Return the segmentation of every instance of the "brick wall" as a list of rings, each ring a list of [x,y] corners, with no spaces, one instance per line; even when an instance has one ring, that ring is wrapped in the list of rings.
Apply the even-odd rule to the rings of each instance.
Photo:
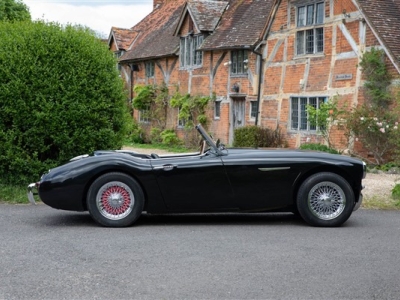
[[[322,96],[330,98],[337,96],[341,104],[350,107],[364,102],[362,73],[357,69],[361,52],[368,47],[379,46],[378,41],[371,30],[367,28],[364,41],[360,40],[361,19],[357,15],[357,9],[351,0],[343,0],[325,1],[324,48],[323,53],[296,55],[296,32],[301,29],[296,28],[296,7],[298,0],[282,0],[278,9],[265,44],[260,50],[264,52],[263,62],[265,71],[262,77],[260,111],[260,125],[274,129],[278,126],[286,136],[289,147],[297,147],[306,142],[322,142],[321,137],[314,131],[294,131],[290,129],[291,116],[290,97],[295,96],[303,97]],[[255,120],[250,118],[250,101],[257,101],[258,73],[257,55],[249,52],[248,76],[230,76],[230,64],[231,56],[229,50],[219,50],[214,52],[206,51],[203,55],[203,64],[200,68],[184,69],[180,67],[178,55],[158,60],[160,67],[156,66],[155,77],[151,79],[145,78],[144,63],[141,63],[141,70],[135,73],[134,84],[160,84],[166,80],[172,94],[177,87],[182,94],[190,92],[191,95],[214,96],[221,104],[221,117],[214,119],[214,103],[210,103],[208,115],[209,119],[208,130],[225,143],[230,143],[233,129],[231,117],[232,101],[232,87],[236,82],[240,87],[240,92],[246,99],[245,124],[253,125]],[[341,128],[333,126],[331,132],[335,147],[343,150],[354,145],[349,144]],[[177,129],[177,109],[169,109],[168,127]],[[190,16],[186,15],[179,34],[183,36],[187,35],[190,27]],[[361,151],[363,147],[356,141],[353,149]],[[398,76],[398,72],[392,66],[389,71]],[[219,65],[216,63],[223,58]]]

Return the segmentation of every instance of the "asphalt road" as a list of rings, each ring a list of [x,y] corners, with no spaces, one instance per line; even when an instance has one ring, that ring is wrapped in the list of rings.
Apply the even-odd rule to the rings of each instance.
[[[142,216],[136,226],[130,228],[116,229],[98,227],[86,213],[73,213],[54,210],[44,205],[33,206],[0,204],[0,299],[320,299],[400,299],[400,212],[358,210],[342,228],[312,228],[290,214],[224,215],[202,215]]]

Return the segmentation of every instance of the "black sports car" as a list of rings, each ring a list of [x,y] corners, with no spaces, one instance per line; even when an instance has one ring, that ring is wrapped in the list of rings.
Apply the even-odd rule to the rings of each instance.
[[[176,213],[289,211],[299,215],[308,223],[314,226],[339,226],[346,221],[354,210],[358,209],[362,201],[362,180],[366,174],[366,165],[360,160],[345,156],[309,151],[287,150],[267,150],[226,148],[218,142],[215,143],[202,127],[198,124],[197,129],[204,141],[201,150],[197,153],[161,156],[154,154],[149,155],[128,151],[95,151],[93,155],[83,155],[72,159],[66,164],[55,168],[43,175],[40,181],[29,185],[28,196],[31,203],[35,203],[34,192],[38,192],[40,198],[45,204],[58,209],[78,211],[88,211],[95,221],[104,226],[119,227],[132,225],[144,211],[150,214]]]

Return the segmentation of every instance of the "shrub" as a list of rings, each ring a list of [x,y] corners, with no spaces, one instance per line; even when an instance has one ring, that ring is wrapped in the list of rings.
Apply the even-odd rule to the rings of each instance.
[[[143,134],[142,130],[138,122],[137,122],[134,118],[130,124],[127,137],[127,141],[130,143],[142,144],[144,143]]]
[[[126,135],[129,116],[122,82],[115,67],[116,61],[109,49],[92,32],[85,28],[70,26],[62,27],[57,24],[47,24],[43,22],[16,22],[12,23],[0,22],[0,101],[0,180],[5,183],[25,183],[38,179],[43,172],[68,160],[72,157],[99,149],[116,149],[120,148]]]
[[[152,127],[150,131],[150,142],[154,144],[161,143],[162,141],[161,132],[162,132],[160,128],[156,127]]]
[[[275,131],[268,128],[263,128],[256,126],[247,126],[235,129],[233,147],[252,147],[256,148],[261,147],[284,147],[285,143],[284,139],[279,127]]]
[[[176,145],[180,145],[181,143],[180,139],[179,139],[174,130],[170,129],[169,130],[165,130],[161,133],[162,143],[163,144],[171,146]]]
[[[396,184],[392,190],[392,198],[396,200],[400,200],[400,184]]]
[[[334,149],[322,144],[312,143],[305,143],[307,144],[302,144],[299,148],[299,149],[304,150],[309,150],[325,152],[335,154],[339,154],[341,153]]]
[[[364,89],[366,98],[364,104],[354,108],[346,117],[347,122],[347,126],[352,136],[361,141],[366,150],[373,154],[375,161],[378,165],[383,164],[392,159],[394,154],[400,157],[399,153],[397,153],[397,145],[400,140],[398,110],[395,104],[397,99],[391,92],[390,87],[392,78],[385,62],[384,51],[373,48],[369,52],[365,52],[360,63],[365,79]]]

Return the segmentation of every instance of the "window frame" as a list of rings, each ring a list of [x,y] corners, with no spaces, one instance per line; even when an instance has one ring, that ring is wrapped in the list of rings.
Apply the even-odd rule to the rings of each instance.
[[[148,78],[153,78],[155,75],[155,62],[153,61],[146,61],[145,64],[145,76]]]
[[[150,111],[150,105],[148,105],[146,109],[143,109],[139,110],[139,123],[148,124],[150,123],[150,116],[148,114]]]
[[[215,100],[214,103],[214,118],[215,120],[219,120],[221,117],[221,102],[223,101],[219,100]]]
[[[231,50],[231,58],[230,63],[231,61],[230,68],[230,75],[233,76],[243,76],[243,75],[247,76],[248,74],[248,63],[249,51],[244,49],[239,49],[241,50]]]
[[[204,41],[204,35],[200,34],[196,35],[190,35],[181,37],[180,42],[180,68],[197,68],[203,66],[203,51],[199,50],[198,49]]]
[[[114,52],[114,55],[117,60],[117,62],[116,67],[118,71],[121,71],[122,66],[121,65],[119,62],[119,58],[123,56],[122,55],[126,52],[123,50],[118,51]]]
[[[299,56],[324,53],[324,36],[325,8],[325,1],[313,1],[300,4],[296,6],[296,16],[295,21],[297,30],[295,38],[295,46],[296,56]]]
[[[306,107],[309,105],[313,106],[318,109],[319,109],[320,104],[325,103],[329,100],[327,96],[293,96],[289,98],[290,104],[290,122],[289,129],[290,131],[305,132],[315,132],[319,131],[319,126],[312,126],[309,121]],[[294,103],[296,100],[298,104],[294,105]],[[295,127],[294,124],[298,124]]]
[[[250,105],[249,114],[250,119],[252,120],[256,119],[258,113],[257,109],[258,103],[257,101],[250,101]]]

